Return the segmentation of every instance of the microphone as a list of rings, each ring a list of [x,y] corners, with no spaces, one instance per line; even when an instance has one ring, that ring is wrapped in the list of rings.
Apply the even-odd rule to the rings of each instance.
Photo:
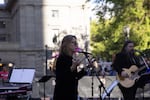
[[[134,52],[137,52],[145,57],[146,57],[146,54],[140,51],[141,50],[136,50],[135,48]]]
[[[75,50],[75,52],[79,52],[79,53],[83,51],[84,50],[78,47],[76,47]]]
[[[57,54],[55,55],[50,57],[50,59],[57,58],[58,58],[59,55]]]
[[[75,52],[86,54],[88,54],[93,55],[91,53],[84,51],[83,50],[83,49],[77,47],[76,49],[75,47]]]

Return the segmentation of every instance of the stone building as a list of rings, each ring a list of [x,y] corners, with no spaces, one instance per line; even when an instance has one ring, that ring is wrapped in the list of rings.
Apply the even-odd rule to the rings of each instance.
[[[86,48],[86,50],[89,50],[89,34],[90,32],[89,27],[90,23],[89,12],[89,4],[84,1],[86,0],[5,0],[5,3],[2,5],[0,5],[0,58],[3,60],[0,62],[8,64],[9,62],[13,63],[15,68],[35,68],[36,72],[35,73],[35,77],[33,83],[33,90],[32,97],[34,98],[38,98],[40,97],[39,88],[40,85],[35,81],[38,81],[42,76],[46,75],[47,69],[46,53],[45,53],[47,49],[51,52],[49,56],[51,56],[51,55],[54,50],[58,50],[59,45],[61,40],[64,35],[69,34],[73,34],[77,36],[79,40],[80,44],[79,42],[81,48]]]

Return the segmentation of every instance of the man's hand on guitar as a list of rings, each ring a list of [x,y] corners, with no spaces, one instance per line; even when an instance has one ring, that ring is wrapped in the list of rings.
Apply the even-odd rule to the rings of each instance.
[[[136,80],[140,78],[141,74],[140,77],[138,73],[144,69],[146,67],[144,66],[139,68],[135,65],[133,65],[129,68],[122,68],[122,70],[121,75],[117,75],[119,76],[117,77],[119,81],[119,82],[123,87],[127,87],[128,88],[134,85]]]

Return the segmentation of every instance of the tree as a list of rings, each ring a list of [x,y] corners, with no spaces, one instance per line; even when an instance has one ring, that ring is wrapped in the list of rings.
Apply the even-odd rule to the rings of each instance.
[[[150,0],[96,0],[97,5],[94,10],[97,11],[97,16],[100,18],[98,19],[100,20],[91,22],[91,41],[92,51],[94,54],[99,56],[103,58],[104,59],[110,60],[113,54],[114,54],[119,51],[121,47],[125,40],[125,38],[123,30],[125,26],[128,26],[130,29],[130,35],[129,39],[134,41],[136,44],[137,45],[136,48],[137,49],[144,51],[145,50],[150,49]],[[108,15],[108,13],[110,18],[106,18],[106,15]]]

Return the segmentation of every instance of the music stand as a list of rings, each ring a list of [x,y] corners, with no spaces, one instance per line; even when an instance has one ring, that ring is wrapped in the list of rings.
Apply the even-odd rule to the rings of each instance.
[[[43,83],[44,91],[44,100],[45,100],[45,96],[46,98],[45,93],[45,84],[51,77],[55,77],[52,75],[47,75],[43,76],[41,79],[40,78],[38,82]]]
[[[16,85],[19,84],[30,84],[28,85],[32,84],[33,78],[34,78],[35,70],[34,68],[23,68],[25,69],[19,68],[14,68],[14,70],[13,68],[9,79],[9,83],[12,84],[13,84],[10,88],[10,89],[7,90],[11,90],[11,87],[13,87],[14,84],[14,87],[15,87],[19,89],[21,87]],[[13,91],[12,93],[17,93],[21,93],[21,90],[23,92],[22,93],[27,91],[23,89],[21,89],[20,92],[18,91]],[[15,100],[17,99],[15,96],[12,98],[13,95],[9,97],[8,95],[7,98],[9,100],[11,99],[12,100],[12,99]],[[31,94],[28,94],[30,95],[26,95],[28,96],[27,99],[29,99]],[[7,93],[9,94],[9,92]],[[11,95],[11,91],[10,93]]]
[[[14,70],[13,68],[10,76],[9,83],[21,83],[28,84],[32,84],[33,79],[34,77],[35,69],[31,68],[29,69],[27,68],[23,69],[19,68],[15,68]]]

